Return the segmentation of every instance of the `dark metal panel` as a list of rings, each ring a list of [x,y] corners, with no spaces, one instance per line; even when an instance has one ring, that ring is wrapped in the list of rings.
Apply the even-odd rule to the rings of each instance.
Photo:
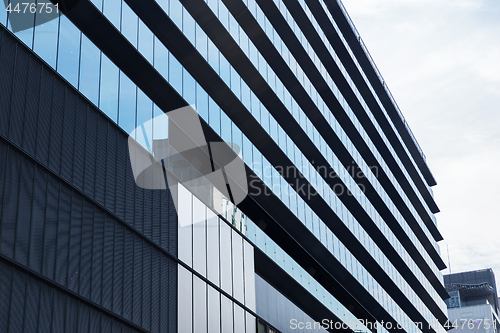
[[[119,146],[118,141],[120,138],[120,145],[124,146],[122,137],[119,138],[119,131],[117,127],[113,126],[108,126],[107,129],[106,154],[105,191],[105,196],[104,205],[109,209],[114,212],[116,211],[116,179],[121,170],[117,166],[117,147]]]
[[[114,255],[113,260],[113,279],[112,302],[112,307],[113,311],[121,316],[123,315],[123,306],[122,301],[125,293],[129,292],[124,288],[124,263],[126,259],[125,256],[125,233],[127,232],[123,226],[115,224],[114,237],[113,236],[114,243],[114,247],[113,251]]]
[[[34,278],[28,275],[27,279],[26,288],[26,292],[25,311],[26,315],[24,319],[24,332],[39,332],[38,328],[39,324],[39,320],[38,316],[40,303],[40,282]]]
[[[33,197],[32,220],[30,244],[29,262],[28,267],[38,273],[42,273],[44,230],[44,220],[46,208],[47,188],[47,174],[43,172],[38,168],[36,168],[34,178]]]
[[[3,89],[0,90],[0,104],[2,107],[2,112],[0,112],[0,133],[7,136],[10,116],[10,110],[14,67],[13,65],[15,61],[16,49],[15,42],[9,38],[4,37],[5,34],[2,28],[0,35],[0,85]]]
[[[26,102],[24,113],[24,120],[23,143],[22,147],[29,153],[34,156],[36,152],[36,138],[38,118],[38,105],[40,90],[40,84],[42,68],[41,64],[37,62],[35,58],[31,56],[29,59],[27,83]]]
[[[66,286],[69,278],[68,266],[69,262],[69,240],[70,232],[71,210],[72,192],[68,187],[59,185],[60,190],[59,205],[57,212],[57,229],[55,237],[56,248],[55,259],[56,263],[55,272],[55,281],[60,284]]]
[[[72,90],[66,88],[64,103],[64,117],[63,122],[62,143],[61,168],[61,176],[73,182],[73,176],[74,160],[73,160],[75,140],[75,118],[77,98],[77,94]]]
[[[91,287],[92,265],[93,257],[92,259],[93,245],[93,231],[94,209],[89,201],[83,199],[83,215],[82,228],[81,251],[80,257],[81,261],[79,279],[80,277],[80,287],[79,292],[84,298],[90,299],[91,295]]]
[[[50,129],[49,157],[48,162],[49,167],[59,173],[61,169],[62,147],[62,140],[64,116],[64,103],[66,87],[66,84],[59,80],[54,80],[53,90],[51,95],[52,97],[51,112],[46,114],[51,114]]]
[[[82,273],[81,268],[82,237],[83,225],[83,198],[73,191],[72,195],[71,206],[71,218],[69,222],[70,227],[69,230],[69,252],[68,265],[69,263],[68,272],[68,288],[75,292],[79,292],[79,287],[80,277]]]
[[[107,163],[107,151],[108,125],[109,121],[103,115],[99,114],[97,118],[97,126],[96,149],[96,158],[94,162],[96,167],[95,174],[95,198],[100,204],[105,205],[105,190],[107,183],[106,173]]]
[[[22,158],[19,181],[19,196],[17,220],[16,235],[14,246],[15,246],[14,259],[22,264],[27,266],[30,241],[30,231],[32,215],[31,213],[32,208],[34,173],[34,166],[26,160]]]
[[[15,61],[13,65],[14,66],[14,70],[12,78],[12,89],[10,110],[9,128],[9,136],[13,142],[21,147],[24,122],[24,112],[26,97],[27,80],[28,72],[29,55],[24,52],[17,52]],[[1,112],[8,112],[9,110],[6,109]]]
[[[14,246],[17,220],[19,189],[19,181],[21,165],[21,156],[9,149],[6,161],[7,159],[7,167],[4,176],[5,177],[3,193],[3,205],[2,214],[0,222],[0,253],[10,258],[14,258]]]
[[[54,77],[50,71],[46,67],[42,67],[42,72],[40,85],[39,108],[38,124],[36,142],[36,155],[39,160],[46,165],[48,165],[49,155],[49,147],[51,128],[52,98],[51,98],[53,91]]]
[[[26,309],[25,308],[26,282],[26,276],[17,270],[13,270],[12,282],[11,287],[11,298],[9,314],[8,326],[9,328],[6,332],[23,332],[23,317]]]
[[[99,115],[95,112],[94,112],[88,107],[86,123],[87,125],[86,129],[85,142],[86,145],[85,150],[84,191],[92,197],[94,197],[96,172],[96,164],[97,139],[98,119]]]
[[[85,148],[86,146],[86,137],[85,132],[87,124],[87,103],[80,96],[77,100],[75,119],[74,137],[73,154],[73,176],[72,180],[74,185],[81,190],[83,190],[84,186],[85,158],[86,152]]]

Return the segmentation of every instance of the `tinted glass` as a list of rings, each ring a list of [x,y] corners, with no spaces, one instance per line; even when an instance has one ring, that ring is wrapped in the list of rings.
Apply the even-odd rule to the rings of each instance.
[[[82,35],[82,41],[80,67],[80,77],[79,90],[92,102],[96,105],[98,105],[99,91],[99,83],[100,61],[101,57],[99,49],[84,35]],[[113,86],[113,90],[117,92],[117,86]]]
[[[136,125],[136,92],[137,88],[135,84],[122,72],[120,72],[119,112],[118,117],[118,123],[127,133],[131,133],[135,129]]]
[[[58,31],[59,19],[55,19],[36,26],[35,30],[34,45],[34,51],[46,62],[53,68],[56,69],[56,59],[58,36]]]
[[[80,43],[81,32],[69,20],[66,16],[61,16],[60,23],[59,45],[58,50],[57,71],[74,86],[78,88],[79,61]]]
[[[106,113],[112,120],[117,121],[118,113],[118,94],[119,74],[119,70],[117,66],[109,60],[109,58],[103,54],[101,54],[101,72],[100,95],[99,105],[100,109]]]

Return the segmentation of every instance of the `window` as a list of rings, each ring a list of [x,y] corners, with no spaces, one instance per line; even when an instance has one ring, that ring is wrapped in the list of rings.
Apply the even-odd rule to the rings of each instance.
[[[75,87],[78,87],[79,61],[80,51],[80,41],[81,33],[69,20],[66,16],[61,16],[60,23],[60,29],[57,65],[57,71]]]
[[[38,21],[35,29],[34,44],[33,48],[35,53],[36,53],[46,62],[53,68],[56,69],[56,55],[57,51],[58,31],[59,19],[55,19],[41,24]]]
[[[113,121],[117,122],[118,108],[118,97],[119,75],[119,69],[115,64],[111,62],[108,57],[101,53],[101,76],[99,108],[107,114]],[[82,61],[82,68],[86,67]],[[86,82],[85,76],[83,76],[83,81]]]
[[[259,320],[258,319],[257,332],[258,333],[280,333],[278,330],[263,322]]]
[[[99,86],[100,57],[100,50],[84,35],[82,35],[82,46],[81,57],[79,90],[92,102],[98,106]],[[117,91],[118,87],[117,86],[118,72],[116,69],[116,82],[112,82],[113,90]]]

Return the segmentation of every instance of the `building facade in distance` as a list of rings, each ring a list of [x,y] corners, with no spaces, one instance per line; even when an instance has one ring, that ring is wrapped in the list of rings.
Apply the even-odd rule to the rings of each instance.
[[[10,0],[0,16],[0,332],[178,332],[182,333],[370,331],[374,332],[443,333],[447,315],[441,270],[445,268],[437,242],[441,240],[434,215],[439,211],[430,188],[436,184],[423,154],[339,0],[86,0],[23,4]]]
[[[470,271],[444,275],[444,281],[445,287],[450,295],[449,299],[445,300],[448,309],[450,332],[474,332],[497,333],[500,329],[498,298],[494,273],[491,268],[482,270]]]

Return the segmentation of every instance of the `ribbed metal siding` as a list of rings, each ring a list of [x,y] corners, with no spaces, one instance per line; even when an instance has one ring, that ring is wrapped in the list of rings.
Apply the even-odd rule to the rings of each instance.
[[[170,191],[144,190],[135,185],[129,160],[126,134],[12,37],[0,27],[0,270],[0,332],[62,332],[78,331],[101,332],[115,332],[127,327],[115,320],[81,303],[86,299],[151,332],[176,332],[177,265],[163,250],[176,254],[177,244],[177,216]],[[30,269],[75,294],[70,296],[46,286],[36,279],[34,284],[12,276],[18,269],[2,261],[14,260],[17,265]],[[22,315],[29,309],[38,316]]]
[[[31,276],[4,262],[0,262],[0,281],[2,281],[2,304],[11,307],[10,311],[0,311],[0,314],[5,315],[0,322],[1,332],[78,332],[140,332],[124,324],[106,314],[99,311],[36,278]],[[7,293],[7,287],[13,287]]]

